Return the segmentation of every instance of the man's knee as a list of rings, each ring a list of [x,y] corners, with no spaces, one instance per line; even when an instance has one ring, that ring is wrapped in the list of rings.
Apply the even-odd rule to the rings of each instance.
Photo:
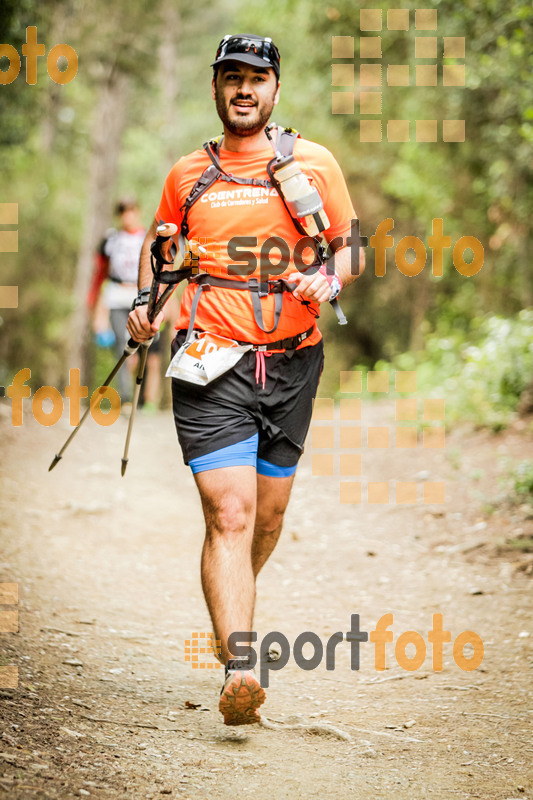
[[[283,523],[285,508],[276,507],[267,511],[258,510],[255,522],[255,532],[261,535],[272,535],[278,532]]]
[[[241,536],[250,531],[253,512],[253,505],[249,499],[236,495],[226,495],[218,498],[203,498],[203,503],[206,522],[206,536],[209,538],[217,536],[231,537],[236,536]]]

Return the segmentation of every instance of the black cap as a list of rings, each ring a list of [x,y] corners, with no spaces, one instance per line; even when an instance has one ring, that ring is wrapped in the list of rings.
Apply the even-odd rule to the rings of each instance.
[[[257,66],[274,69],[278,81],[280,74],[280,58],[279,51],[270,38],[259,37],[255,35],[240,34],[238,35],[226,35],[220,43],[216,55],[216,60],[210,65],[214,67],[229,60],[238,61]]]

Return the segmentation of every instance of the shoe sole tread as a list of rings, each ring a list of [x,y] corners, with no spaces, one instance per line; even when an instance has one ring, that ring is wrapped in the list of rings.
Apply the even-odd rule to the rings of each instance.
[[[233,726],[260,723],[261,717],[257,710],[265,700],[266,696],[255,675],[245,671],[236,671],[223,689],[219,703],[219,711],[224,715],[224,724]]]

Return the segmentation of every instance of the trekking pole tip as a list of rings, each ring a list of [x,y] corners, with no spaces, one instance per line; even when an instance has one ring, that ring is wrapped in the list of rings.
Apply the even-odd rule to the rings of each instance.
[[[55,467],[60,460],[61,460],[62,456],[56,454],[48,469],[49,472]]]
[[[123,477],[125,474],[128,462],[128,459],[124,459],[124,457],[121,461],[121,476]]]

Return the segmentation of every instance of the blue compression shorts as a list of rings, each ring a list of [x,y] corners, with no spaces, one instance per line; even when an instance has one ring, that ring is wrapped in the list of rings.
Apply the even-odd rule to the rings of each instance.
[[[273,477],[288,477],[295,473],[298,464],[287,467],[279,466],[257,457],[259,437],[257,433],[243,441],[227,446],[205,455],[190,460],[189,464],[194,474],[208,470],[231,466],[249,465],[255,467],[258,474]]]

